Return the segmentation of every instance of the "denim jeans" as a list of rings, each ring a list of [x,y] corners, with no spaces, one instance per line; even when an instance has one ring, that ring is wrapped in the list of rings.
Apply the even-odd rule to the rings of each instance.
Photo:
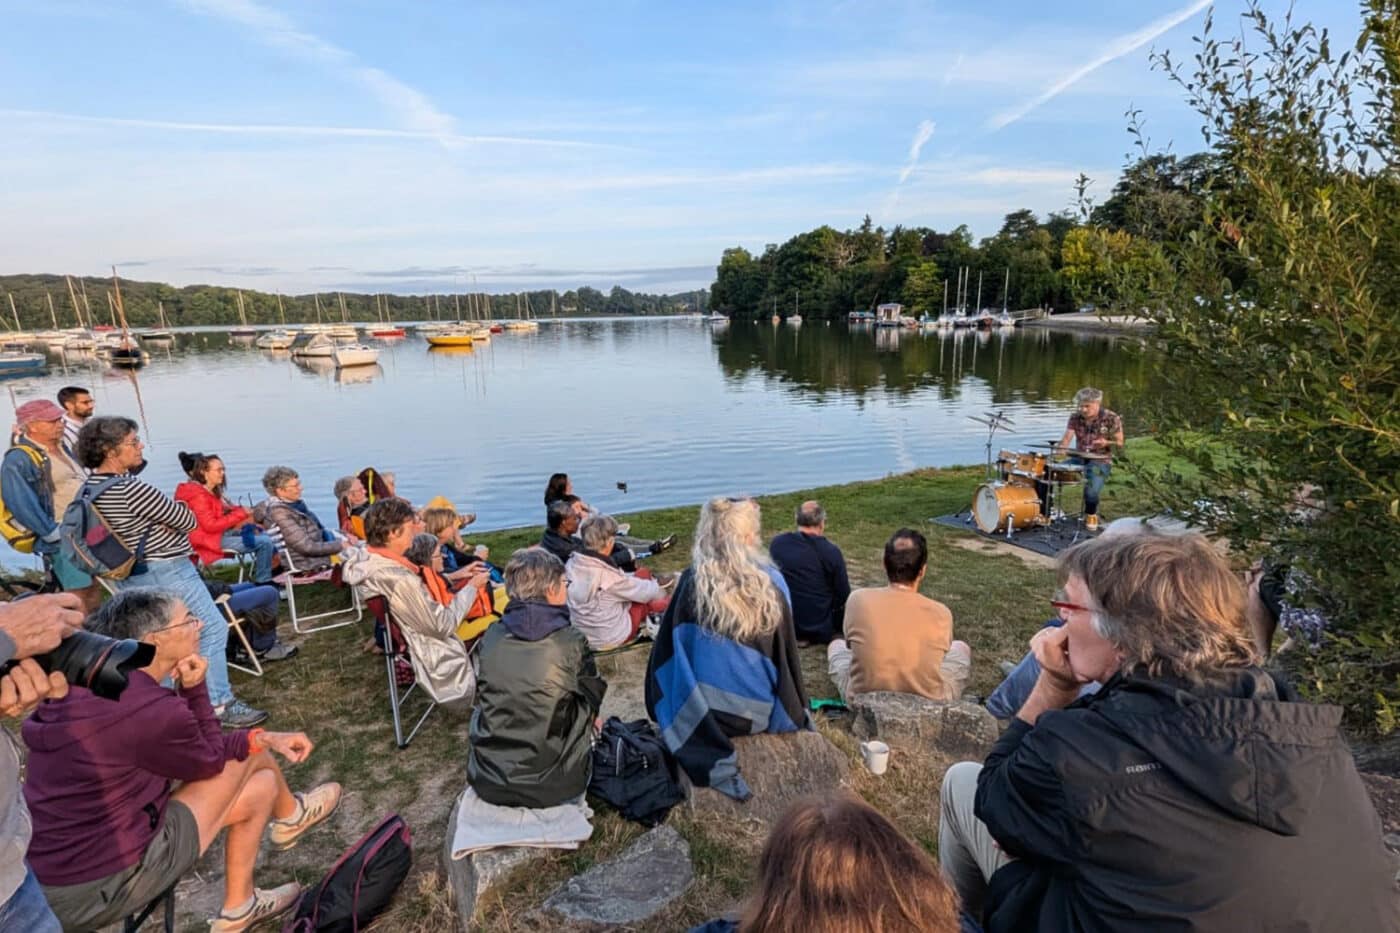
[[[1033,654],[1028,651],[1021,661],[1008,673],[1003,681],[986,700],[985,706],[997,719],[1010,720],[1027,700],[1039,677],[1040,667]],[[1080,689],[1080,697],[1096,692],[1101,685],[1093,681]],[[1047,621],[1045,627],[1058,627],[1064,624],[1059,618]]]
[[[192,562],[186,557],[176,558],[146,561],[146,572],[128,577],[118,584],[120,588],[153,587],[174,591],[183,601],[188,611],[203,622],[199,637],[200,654],[209,662],[205,678],[211,703],[217,708],[235,699],[230,686],[226,655],[228,632],[227,619],[214,603],[203,580]]]
[[[1084,483],[1083,492],[1084,510],[1087,515],[1096,515],[1102,490],[1111,471],[1111,464],[1103,461],[1092,461],[1078,460],[1084,467]]]
[[[7,901],[0,905],[0,930],[24,931],[24,933],[62,933],[62,927],[50,907],[31,868],[20,886]]]
[[[240,554],[252,553],[254,556],[253,583],[268,583],[272,576],[272,562],[276,549],[272,540],[268,535],[259,532],[252,535],[253,547],[249,549],[240,530],[233,529],[224,532],[221,539],[221,545],[224,550]]]

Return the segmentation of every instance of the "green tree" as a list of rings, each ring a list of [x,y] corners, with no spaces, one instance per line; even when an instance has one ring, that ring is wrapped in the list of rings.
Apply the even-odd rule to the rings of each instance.
[[[924,260],[910,268],[905,278],[903,292],[903,302],[912,314],[928,313],[935,314],[939,313],[943,294],[943,279],[937,264],[931,260]]]
[[[1298,598],[1323,607],[1333,621],[1328,639],[1291,653],[1313,692],[1344,702],[1354,716],[1383,731],[1394,730],[1400,695],[1400,463],[1400,189],[1400,24],[1394,0],[1367,0],[1356,46],[1335,57],[1327,33],[1285,18],[1273,22],[1253,2],[1244,14],[1254,36],[1217,39],[1209,18],[1190,62],[1156,58],[1202,118],[1218,180],[1200,193],[1200,220],[1155,247],[1172,272],[1142,281],[1131,273],[1118,277],[1154,317],[1164,358],[1161,382],[1149,396],[1161,440],[1195,472],[1149,477],[1160,502],[1225,535],[1246,553],[1270,555],[1305,571],[1314,584]],[[1161,205],[1161,177],[1141,185],[1148,215]],[[1320,512],[1296,507],[1304,483],[1319,487]]]

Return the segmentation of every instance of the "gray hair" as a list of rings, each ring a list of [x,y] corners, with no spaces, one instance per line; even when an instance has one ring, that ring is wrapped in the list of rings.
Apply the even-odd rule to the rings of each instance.
[[[345,476],[336,480],[333,487],[333,495],[338,500],[344,498],[359,479],[355,476]]]
[[[87,469],[94,470],[100,467],[112,451],[123,444],[129,436],[138,430],[138,423],[131,419],[119,416],[101,416],[92,418],[83,425],[79,432],[74,453],[82,466]]]
[[[795,519],[797,527],[816,528],[820,527],[826,522],[826,511],[817,500],[809,500],[799,505],[796,510]]]
[[[420,566],[426,566],[430,565],[435,554],[437,554],[440,542],[434,534],[423,533],[415,535],[403,556],[411,562]]]
[[[170,624],[177,610],[183,601],[177,592],[171,589],[152,587],[138,587],[120,590],[88,617],[83,626],[89,631],[115,639],[139,639]]]
[[[1091,387],[1083,387],[1075,394],[1073,402],[1076,407],[1093,402],[1101,402],[1103,398],[1103,394],[1102,390]]]
[[[618,524],[611,516],[604,514],[597,514],[589,517],[582,523],[579,533],[585,547],[594,551],[599,551],[615,539],[618,529]]]
[[[515,550],[504,570],[505,584],[508,596],[513,600],[526,601],[541,601],[546,599],[548,591],[564,579],[565,565],[552,553],[539,547]]]
[[[266,470],[262,478],[262,485],[269,495],[276,495],[276,490],[299,477],[298,473],[289,467],[278,465],[274,465]]]
[[[557,499],[547,505],[547,527],[552,530],[559,531],[565,521],[574,514],[574,508],[572,502],[562,499]]]

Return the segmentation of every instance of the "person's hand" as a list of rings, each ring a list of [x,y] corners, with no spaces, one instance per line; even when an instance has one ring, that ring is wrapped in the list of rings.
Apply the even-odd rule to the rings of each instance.
[[[45,699],[62,699],[68,692],[68,683],[61,673],[46,674],[36,661],[26,658],[21,661],[0,679],[0,717],[19,717],[25,715]]]
[[[484,585],[490,576],[490,569],[483,563],[479,562],[468,566],[467,581],[470,586],[478,587]]]
[[[275,752],[290,763],[299,763],[306,760],[314,749],[314,743],[303,733],[263,733],[260,740],[262,745],[269,750]]]
[[[173,672],[173,677],[181,688],[186,689],[193,688],[203,682],[208,666],[207,659],[197,654],[191,654],[178,661]]]
[[[35,596],[0,604],[0,627],[16,645],[15,657],[23,659],[51,651],[66,637],[81,627],[83,620],[82,601],[74,592]]]
[[[1048,627],[1037,632],[1030,642],[1031,650],[1041,669],[1041,679],[1058,691],[1077,695],[1079,688],[1087,681],[1076,676],[1068,660],[1068,634],[1063,627]]]

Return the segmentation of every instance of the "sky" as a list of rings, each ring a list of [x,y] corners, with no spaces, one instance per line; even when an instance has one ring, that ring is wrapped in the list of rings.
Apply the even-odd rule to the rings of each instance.
[[[572,3],[350,0],[0,0],[6,39],[0,74],[0,272],[107,273],[177,284],[209,283],[298,293],[335,289],[398,293],[622,286],[635,291],[676,292],[708,286],[725,247],[762,248],[819,225],[855,228],[867,213],[880,225],[967,226],[979,237],[995,234],[1005,213],[1027,207],[1041,215],[1072,206],[1074,178],[1084,172],[1102,201],[1131,149],[1125,112],[1139,108],[1154,146],[1186,154],[1202,147],[1198,121],[1175,86],[1148,59],[1154,49],[1189,56],[1210,0],[923,2],[839,0]],[[1297,0],[1294,15],[1355,38],[1355,3]],[[1218,2],[1213,13],[1223,33],[1238,33],[1241,2]]]

